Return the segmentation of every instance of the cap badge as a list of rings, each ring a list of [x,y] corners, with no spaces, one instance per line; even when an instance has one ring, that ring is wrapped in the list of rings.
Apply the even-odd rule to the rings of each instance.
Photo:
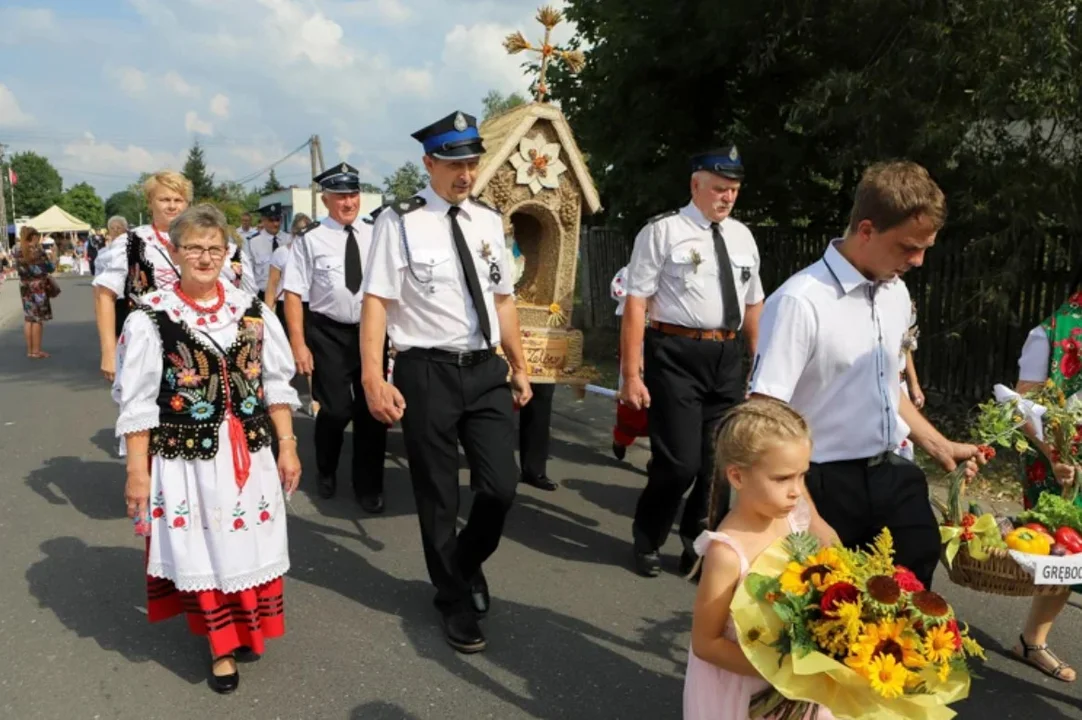
[[[410,206],[411,205],[407,202],[404,201],[399,203],[399,208],[402,210],[409,210]]]
[[[453,125],[456,131],[461,132],[465,131],[468,126],[467,122],[465,118],[461,112],[458,112],[454,119]]]
[[[734,145],[729,152],[729,156],[730,160],[734,161],[734,162],[738,160],[739,156],[737,148]]]
[[[340,165],[339,172],[342,173],[346,173],[347,171],[347,167],[345,163],[344,163]]]

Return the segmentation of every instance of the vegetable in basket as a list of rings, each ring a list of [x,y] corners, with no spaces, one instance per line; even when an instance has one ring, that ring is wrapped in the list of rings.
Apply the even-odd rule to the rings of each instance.
[[[1045,534],[1022,526],[1012,532],[1005,538],[1008,548],[1025,553],[1037,555],[1049,555],[1052,544],[1051,538]]]

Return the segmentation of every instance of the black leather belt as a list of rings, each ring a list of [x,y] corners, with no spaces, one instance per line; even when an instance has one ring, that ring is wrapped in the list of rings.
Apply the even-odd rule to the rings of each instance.
[[[412,348],[397,354],[401,357],[414,358],[464,367],[476,366],[490,359],[495,353],[491,349],[463,352],[456,352],[426,348]]]

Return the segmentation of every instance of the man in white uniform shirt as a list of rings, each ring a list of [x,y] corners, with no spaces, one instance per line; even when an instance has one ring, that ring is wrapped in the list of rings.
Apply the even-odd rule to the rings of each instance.
[[[288,237],[281,232],[282,208],[281,203],[271,203],[259,209],[261,216],[261,228],[259,232],[243,239],[241,253],[246,261],[241,277],[242,286],[246,291],[261,297],[265,294],[271,260],[275,251],[281,246],[288,244]],[[251,272],[246,272],[250,268]]]
[[[322,199],[330,217],[309,225],[292,244],[290,257],[283,276],[286,320],[298,372],[313,377],[313,397],[321,406],[315,422],[316,463],[318,470],[318,493],[328,499],[336,493],[336,474],[346,426],[353,423],[352,485],[357,500],[368,514],[384,512],[383,484],[387,426],[369,414],[361,384],[360,328],[361,306],[362,258],[367,257],[372,237],[371,223],[358,220],[360,205],[360,182],[356,169],[344,162],[313,178],[322,187]],[[376,355],[377,371],[384,371],[386,355]],[[303,308],[307,299],[309,313]]]
[[[258,233],[259,229],[257,228],[253,228],[251,224],[252,217],[250,212],[245,211],[241,217],[241,224],[237,229],[237,231],[243,241]]]
[[[725,411],[745,398],[745,381],[742,362],[744,346],[737,337],[741,329],[750,353],[754,354],[764,293],[759,275],[760,261],[756,242],[746,226],[730,217],[745,172],[736,146],[699,154],[692,159],[691,200],[687,206],[652,218],[637,236],[628,269],[627,298],[622,321],[621,346],[622,401],[636,410],[648,408],[652,461],[649,466],[647,484],[638,501],[633,526],[636,571],[649,578],[660,574],[660,550],[676,517],[683,494],[692,486],[679,527],[683,547],[680,572],[689,572],[695,558],[693,543],[705,525],[708,491],[713,474],[713,450],[717,423]]]
[[[844,544],[851,547],[869,543],[885,527],[893,532],[897,562],[911,570],[929,587],[941,551],[938,527],[930,505],[926,477],[918,466],[893,452],[909,436],[947,470],[979,457],[976,446],[948,441],[921,414],[899,387],[899,362],[902,339],[908,327],[911,301],[901,275],[922,263],[946,217],[945,196],[923,167],[909,161],[876,164],[866,170],[859,184],[845,237],[830,244],[823,259],[794,275],[768,299],[762,318],[762,334],[750,391],[787,402],[806,417],[812,432],[814,454],[805,482],[820,514],[838,533]],[[975,461],[966,472],[976,473]]]
[[[446,639],[463,654],[482,651],[487,643],[476,618],[488,611],[490,599],[482,565],[497,547],[516,490],[515,439],[512,401],[524,407],[531,398],[500,213],[470,198],[483,148],[474,118],[459,111],[413,134],[425,147],[424,165],[431,178],[429,186],[410,200],[395,204],[378,216],[364,284],[362,341],[364,388],[372,414],[387,423],[402,421],[427,568],[437,591],[435,602],[443,616]],[[466,452],[474,498],[467,525],[456,533],[459,503],[459,442]],[[386,332],[395,350],[394,385],[389,384],[377,365]],[[508,385],[508,364],[494,352],[501,345],[513,371]]]

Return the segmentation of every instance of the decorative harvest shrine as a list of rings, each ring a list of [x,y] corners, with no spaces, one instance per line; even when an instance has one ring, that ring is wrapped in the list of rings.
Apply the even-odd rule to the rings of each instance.
[[[571,328],[582,213],[596,213],[601,209],[599,197],[566,118],[558,108],[546,103],[546,73],[551,62],[559,61],[576,73],[586,64],[583,52],[558,48],[551,43],[552,29],[562,21],[562,13],[548,6],[539,9],[537,19],[545,29],[544,39],[535,47],[518,31],[505,38],[504,47],[511,54],[530,52],[539,57],[535,102],[516,107],[485,121],[479,129],[486,148],[472,194],[501,211],[508,250],[514,259],[515,294],[530,378],[532,382],[569,384],[582,388],[597,376],[594,370],[583,365],[583,333]]]

